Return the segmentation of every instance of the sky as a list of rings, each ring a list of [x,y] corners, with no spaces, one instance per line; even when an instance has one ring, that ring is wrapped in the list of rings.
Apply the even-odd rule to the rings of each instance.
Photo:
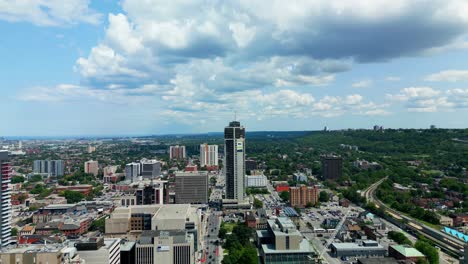
[[[236,117],[249,131],[282,130],[318,130],[326,126],[332,129],[355,128],[369,128],[376,124],[391,128],[428,128],[431,124],[443,128],[468,128],[468,0],[378,0],[306,0],[267,0],[216,1],[212,0],[66,0],[0,0],[0,136],[135,135],[218,132]]]

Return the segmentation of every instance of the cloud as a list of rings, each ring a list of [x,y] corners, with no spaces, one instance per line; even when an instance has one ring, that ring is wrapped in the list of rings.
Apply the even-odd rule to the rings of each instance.
[[[89,7],[89,0],[68,0],[64,1],[58,0],[24,0],[20,1],[14,0],[2,0],[0,3],[0,20],[5,20],[11,22],[28,22],[40,26],[61,26],[81,23],[96,24],[100,23],[102,15]]]
[[[457,109],[468,108],[468,89],[449,89],[444,91],[436,90],[430,87],[409,87],[403,89],[397,94],[387,94],[386,98],[392,102],[403,102],[408,111],[415,112],[427,112],[450,111]]]
[[[436,82],[453,82],[464,81],[468,81],[468,70],[445,70],[437,73],[432,74],[425,77],[426,82],[427,81]]]
[[[397,82],[395,81],[400,81],[401,79],[400,77],[394,76],[389,76],[385,78],[386,81]]]
[[[352,87],[357,88],[366,88],[372,85],[372,80],[366,79],[368,80],[364,80],[356,82],[352,84]]]

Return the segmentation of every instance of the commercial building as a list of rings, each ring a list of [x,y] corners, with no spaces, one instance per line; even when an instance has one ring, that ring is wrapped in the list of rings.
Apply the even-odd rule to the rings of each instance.
[[[49,175],[54,177],[63,176],[64,174],[64,165],[63,160],[35,160],[33,164],[33,172],[39,174],[49,174]]]
[[[293,177],[295,181],[300,182],[307,182],[308,179],[306,175],[302,173],[294,173]]]
[[[323,179],[337,179],[341,177],[342,175],[342,165],[343,161],[342,157],[338,156],[328,155],[326,155],[321,157]]]
[[[218,145],[209,145],[205,143],[200,145],[200,166],[203,167],[218,166]]]
[[[76,242],[75,245],[81,258],[85,261],[86,264],[120,264],[120,239],[106,238],[99,237],[101,238],[89,238],[88,240]]]
[[[125,169],[125,179],[130,181],[133,182],[137,181],[137,179],[140,174],[140,163],[134,162],[126,164]]]
[[[60,264],[83,263],[83,259],[79,256],[77,251],[75,247],[67,246],[60,244],[40,244],[36,245],[23,245],[15,247],[9,247],[0,249],[0,263],[29,264],[45,263],[52,264]]]
[[[98,175],[99,169],[98,161],[95,161],[91,160],[84,163],[84,172],[96,176]]]
[[[186,150],[185,146],[181,146],[178,145],[174,146],[170,146],[169,152],[170,158],[171,159],[185,159],[186,157]]]
[[[1,187],[0,192],[0,209],[1,213],[0,218],[0,247],[4,247],[9,245],[11,241],[10,242],[11,228],[12,214],[11,197],[11,193],[9,185],[11,181],[12,168],[8,158],[8,151],[4,151],[0,150],[0,183]]]
[[[154,160],[143,159],[140,161],[141,165],[141,176],[145,179],[153,179],[160,176],[161,172],[161,164],[158,160],[152,159]]]
[[[398,260],[411,261],[415,263],[420,259],[425,259],[425,255],[416,249],[410,246],[404,245],[389,245],[388,251],[389,255],[390,256]]]
[[[290,202],[291,206],[296,207],[304,207],[308,205],[308,204],[313,205],[317,204],[319,195],[319,191],[318,186],[311,186],[299,185],[301,186],[289,187],[290,198]]]
[[[375,241],[368,240],[370,241],[364,241],[360,243],[332,243],[330,246],[331,251],[331,255],[337,257],[383,257],[387,254],[387,250],[382,246]]]
[[[239,201],[243,201],[245,197],[245,128],[237,121],[231,121],[229,126],[225,127],[224,134],[225,147],[224,148],[225,165],[226,193],[226,199],[235,199]]]
[[[268,182],[268,180],[266,176],[262,174],[260,175],[247,175],[246,178],[247,187],[266,187]]]
[[[297,229],[294,223],[287,217],[279,217],[274,220],[267,220],[268,225],[266,230],[257,230],[256,235],[257,245],[259,249],[259,253],[262,263],[266,264],[273,263],[313,263],[313,251],[309,243]]]
[[[186,230],[194,234],[195,241],[198,241],[200,229],[201,213],[197,207],[193,207],[189,204],[170,204],[166,205],[140,205],[125,207],[117,207],[112,213],[109,218],[105,220],[105,228],[106,236],[111,237],[125,237],[129,234],[133,234],[137,235],[146,230]]]
[[[175,172],[175,204],[193,203],[208,203],[208,173],[201,171],[199,172]]]
[[[135,199],[136,205],[142,205],[161,204],[165,204],[169,203],[169,199],[168,182],[159,180],[157,181],[152,181],[148,184],[144,185],[142,184],[136,189],[135,194]]]
[[[153,230],[149,231],[144,231],[141,235],[135,246],[135,264],[163,263],[184,264],[194,264],[196,255],[195,246],[195,240],[193,234],[184,230]]]

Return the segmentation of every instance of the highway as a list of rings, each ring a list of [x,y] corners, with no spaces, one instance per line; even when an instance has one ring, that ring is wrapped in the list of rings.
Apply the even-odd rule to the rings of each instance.
[[[368,202],[373,202],[378,208],[383,207],[388,215],[388,220],[397,225],[413,232],[421,234],[429,239],[435,243],[440,249],[448,254],[458,258],[461,258],[463,255],[464,246],[464,242],[426,225],[391,208],[376,198],[375,191],[382,182],[388,178],[386,177],[371,185],[362,194]]]

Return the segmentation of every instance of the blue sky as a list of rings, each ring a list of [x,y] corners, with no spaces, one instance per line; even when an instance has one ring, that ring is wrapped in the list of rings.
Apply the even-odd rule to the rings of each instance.
[[[239,120],[250,130],[316,130],[328,125],[331,129],[352,128],[368,128],[375,124],[396,128],[425,128],[434,123],[438,127],[463,128],[468,126],[468,2],[461,0],[429,1],[415,0],[349,1],[327,0],[305,1],[216,1],[212,0],[192,1],[133,0],[111,1],[0,0],[0,67],[1,117],[0,136],[50,136],[189,133],[220,131],[237,114]]]

